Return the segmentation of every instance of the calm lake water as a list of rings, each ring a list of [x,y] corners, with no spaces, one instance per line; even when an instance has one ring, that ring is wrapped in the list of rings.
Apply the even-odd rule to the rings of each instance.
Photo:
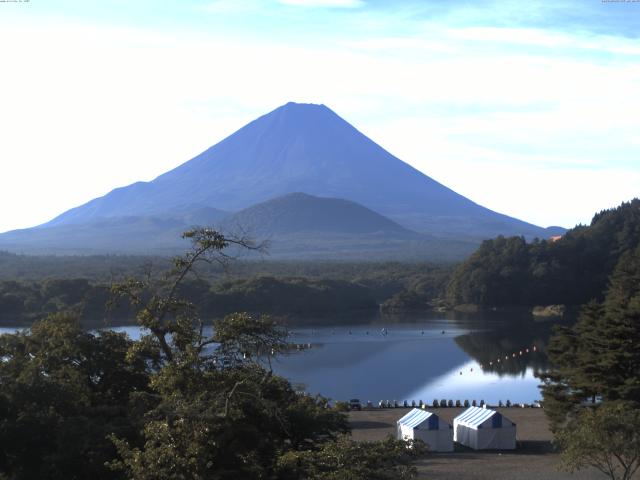
[[[545,350],[551,326],[509,316],[498,318],[468,318],[386,317],[376,316],[346,323],[344,319],[336,320],[335,325],[327,325],[327,320],[308,321],[303,325],[289,325],[291,342],[309,347],[277,358],[273,363],[274,370],[304,390],[336,400],[355,398],[376,404],[381,400],[417,402],[421,400],[430,404],[435,399],[483,400],[492,404],[503,401],[530,403],[541,398],[534,372],[546,370],[547,364]],[[125,331],[133,338],[139,338],[139,327],[114,327],[117,331]],[[12,332],[16,329],[0,328],[0,333]]]

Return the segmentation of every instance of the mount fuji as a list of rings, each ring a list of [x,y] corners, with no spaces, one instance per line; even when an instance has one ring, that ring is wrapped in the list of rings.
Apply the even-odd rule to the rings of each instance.
[[[293,245],[286,249],[287,237],[306,238],[304,256],[331,256],[334,247],[346,256],[366,245],[379,253],[387,251],[393,257],[404,257],[407,252],[427,259],[450,244],[452,257],[465,256],[483,239],[503,234],[545,238],[563,231],[560,227],[543,228],[484,208],[441,184],[392,155],[324,105],[288,103],[250,123],[194,158],[149,182],[138,182],[112,191],[106,195],[65,212],[41,226],[0,234],[0,249],[25,252],[76,253],[119,253],[144,251],[156,253],[183,248],[177,233],[194,225],[211,224],[222,227],[245,222],[242,227],[268,235],[282,247],[283,255],[295,257],[301,252]],[[321,242],[327,235],[341,240],[330,248]],[[265,233],[265,224],[272,229]]]

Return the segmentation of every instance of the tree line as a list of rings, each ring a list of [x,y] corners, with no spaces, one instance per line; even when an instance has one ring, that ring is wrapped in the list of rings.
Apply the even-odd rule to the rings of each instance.
[[[526,306],[560,304],[581,305],[591,300],[602,301],[610,276],[623,254],[633,251],[640,241],[640,200],[635,199],[612,209],[603,211],[595,215],[589,226],[578,226],[570,230],[558,240],[538,240],[528,243],[521,237],[500,237],[484,241],[472,256],[456,268],[446,289],[446,300],[450,305],[473,304],[484,306]]]
[[[263,273],[244,277],[236,273],[234,264],[233,275],[217,277],[202,275],[184,280],[180,286],[180,294],[196,305],[201,315],[208,318],[218,318],[237,311],[260,312],[280,317],[303,316],[318,316],[337,313],[373,312],[389,298],[393,302],[398,294],[407,287],[431,298],[439,294],[448,275],[448,267],[420,267],[425,271],[410,271],[397,267],[375,268],[362,275],[364,268],[353,268],[359,274],[347,279],[339,278],[345,272],[346,266],[341,267],[340,273],[329,277],[320,277],[313,274],[310,266],[308,272],[311,276],[277,276]],[[126,323],[131,317],[132,311],[126,303],[111,304],[109,310],[104,310],[110,299],[110,283],[92,281],[86,278],[47,278],[36,280],[0,280],[0,326],[11,326],[28,325],[40,318],[59,311],[75,311],[83,325],[96,327]],[[137,277],[150,277],[162,275],[157,271],[140,270]],[[416,308],[426,308],[428,304],[420,297]],[[326,270],[317,273],[328,274]]]

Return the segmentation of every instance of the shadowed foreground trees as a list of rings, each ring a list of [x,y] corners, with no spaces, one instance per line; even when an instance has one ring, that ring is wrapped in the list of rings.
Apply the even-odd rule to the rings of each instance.
[[[580,412],[575,419],[562,429],[557,438],[559,445],[564,449],[562,458],[563,462],[563,467],[572,472],[588,466],[596,468],[612,479],[627,480],[631,479],[640,466],[640,411],[636,405],[619,402],[607,402],[596,409],[587,408]]]
[[[212,335],[208,335],[194,305],[178,297],[179,286],[201,261],[227,261],[223,251],[231,242],[210,229],[189,232],[195,246],[186,256],[175,259],[173,270],[159,280],[130,280],[113,288],[114,294],[128,298],[137,310],[136,320],[145,330],[139,341],[111,332],[87,333],[69,315],[55,315],[35,324],[31,331],[0,337],[0,470],[10,479],[38,478],[63,479],[208,479],[383,478],[410,478],[415,472],[408,463],[423,450],[417,445],[412,448],[394,440],[362,447],[341,436],[349,431],[345,415],[326,406],[326,399],[297,394],[288,381],[270,371],[270,357],[287,351],[286,333],[267,318],[253,318],[247,314],[233,314],[215,323]]]
[[[149,381],[151,373],[149,365],[157,355],[138,346],[123,334],[106,331],[96,335],[84,331],[70,315],[57,314],[33,325],[29,332],[0,336],[0,463],[0,470],[13,479],[54,479],[119,478],[105,469],[104,464],[115,456],[116,450],[108,435],[115,434],[134,443],[138,441],[142,415],[146,409],[136,401],[136,397],[151,392]]]
[[[623,254],[613,274],[604,302],[600,304],[592,302],[584,307],[578,322],[571,328],[559,328],[549,344],[548,353],[554,368],[542,376],[545,411],[551,420],[552,429],[564,452],[565,462],[572,470],[588,464],[594,466],[613,478],[627,479],[638,467],[640,459],[640,365],[640,246],[633,251]],[[600,398],[602,403],[584,407],[583,402]]]

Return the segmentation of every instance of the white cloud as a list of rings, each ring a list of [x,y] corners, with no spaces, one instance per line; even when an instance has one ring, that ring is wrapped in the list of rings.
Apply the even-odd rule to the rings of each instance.
[[[501,44],[504,48],[511,48],[515,45],[533,46],[551,49],[565,49],[588,50],[637,56],[640,55],[640,48],[633,39],[620,38],[609,35],[577,34],[573,35],[565,32],[555,31],[538,28],[494,27],[462,27],[458,28],[447,29],[446,33],[450,38],[473,42]],[[550,54],[557,54],[558,52],[549,51]]]

